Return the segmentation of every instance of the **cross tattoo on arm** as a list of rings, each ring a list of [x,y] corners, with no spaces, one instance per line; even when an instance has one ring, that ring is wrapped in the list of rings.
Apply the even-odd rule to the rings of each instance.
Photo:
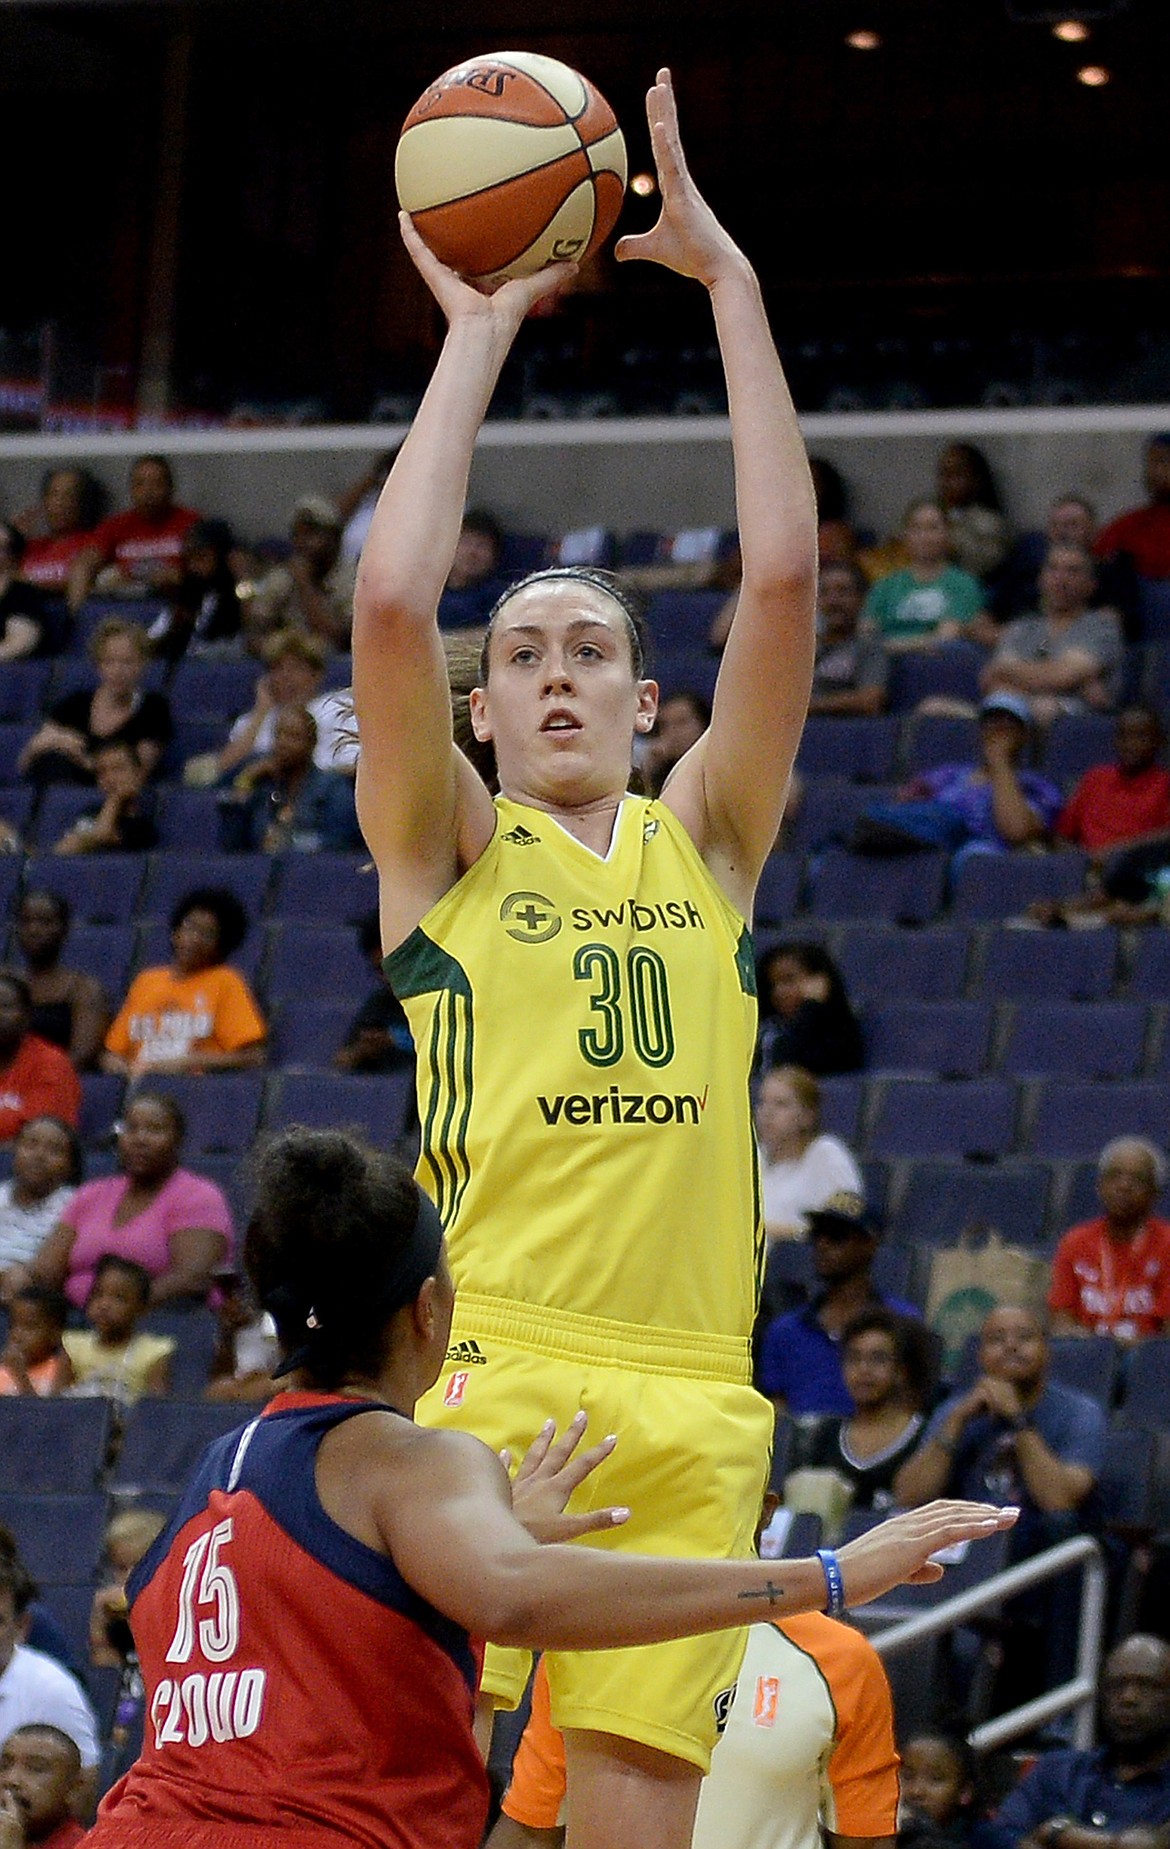
[[[769,1577],[762,1588],[742,1591],[736,1596],[742,1600],[766,1600],[770,1607],[774,1607],[778,1601],[784,1597],[784,1589],[774,1584]]]

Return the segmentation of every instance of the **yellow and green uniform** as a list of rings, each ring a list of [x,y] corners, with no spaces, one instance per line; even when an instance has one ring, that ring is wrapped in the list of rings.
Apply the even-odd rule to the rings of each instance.
[[[443,1216],[458,1294],[448,1367],[418,1410],[424,1423],[455,1425],[519,1456],[548,1416],[563,1425],[584,1405],[594,1439],[616,1431],[617,1452],[579,1491],[579,1505],[629,1503],[632,1521],[593,1542],[630,1551],[738,1557],[750,1554],[767,1460],[770,1409],[750,1388],[750,1333],[757,1298],[762,1235],[748,1080],[757,1019],[751,937],[678,820],[660,803],[627,796],[616,818],[610,852],[602,859],[543,812],[499,797],[496,832],[485,852],[385,964],[416,1038],[422,1149],[418,1174]],[[624,1733],[705,1765],[715,1731],[713,1696],[735,1676],[743,1634],[549,1662],[557,1724]],[[506,1701],[518,1699],[526,1670],[519,1653],[492,1653],[484,1685]]]

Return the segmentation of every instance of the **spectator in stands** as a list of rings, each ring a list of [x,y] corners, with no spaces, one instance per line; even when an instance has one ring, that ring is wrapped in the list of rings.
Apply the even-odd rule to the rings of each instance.
[[[343,1045],[334,1056],[334,1065],[342,1071],[361,1073],[382,1073],[400,1069],[414,1063],[414,1045],[404,1010],[386,980],[383,967],[379,913],[375,907],[357,926],[359,946],[375,977],[375,986],[350,1022]]]
[[[1065,1749],[1044,1753],[1000,1806],[991,1823],[980,1827],[980,1849],[1100,1849],[1161,1849],[1170,1819],[1170,1645],[1162,1638],[1138,1633],[1125,1638],[1106,1658],[1099,1681],[1100,1725],[1104,1744],[1089,1750]]]
[[[124,1004],[106,1036],[102,1069],[128,1074],[210,1072],[254,1067],[264,1063],[267,1028],[244,976],[226,963],[247,935],[248,920],[237,897],[225,888],[198,888],[183,896],[169,920],[173,957],[171,964],[142,971],[134,978]]]
[[[341,557],[356,567],[364,546],[378,498],[398,453],[397,449],[381,453],[337,498],[337,511],[342,522]]]
[[[91,754],[94,776],[102,801],[84,812],[55,844],[53,852],[68,856],[108,852],[146,853],[158,845],[153,792],[147,788],[147,775],[133,746],[124,739],[114,739],[97,745]]]
[[[0,854],[8,854],[19,853],[23,851],[20,836],[15,826],[4,818],[0,817]]]
[[[985,693],[1009,691],[1028,699],[1034,719],[1048,726],[1059,714],[1110,710],[1117,704],[1124,647],[1118,620],[1114,612],[1093,607],[1095,568],[1090,554],[1068,546],[1050,546],[1040,577],[1040,606],[1038,614],[1017,619],[1006,626],[980,679]]]
[[[333,693],[321,693],[328,650],[318,637],[299,630],[278,631],[264,643],[261,653],[266,668],[257,682],[253,707],[234,721],[227,743],[213,759],[213,777],[220,780],[251,760],[266,758],[271,751],[277,709],[288,705],[305,706],[317,723],[318,737],[313,760],[319,768],[352,774],[356,767],[357,745],[345,735],[352,730],[352,716],[342,711],[349,706]]]
[[[711,711],[708,701],[693,689],[666,695],[659,704],[653,730],[647,741],[642,767],[650,794],[659,794],[675,766],[705,732],[710,723]]]
[[[69,1360],[62,1343],[70,1306],[61,1292],[45,1285],[30,1283],[17,1290],[8,1301],[8,1340],[0,1356],[0,1395],[50,1397],[59,1393],[73,1381]]]
[[[220,1297],[218,1309],[219,1338],[211,1365],[211,1378],[204,1395],[209,1400],[223,1402],[264,1402],[280,1389],[272,1374],[280,1360],[280,1346],[273,1317],[257,1306],[247,1280],[236,1274],[218,1275]]]
[[[1000,566],[1008,550],[1008,532],[1001,501],[987,458],[977,447],[964,441],[947,444],[937,460],[936,480],[939,503],[944,511],[950,539],[950,551],[956,565],[976,579],[986,578]]]
[[[156,655],[172,663],[187,654],[224,653],[236,642],[241,630],[241,604],[236,574],[232,565],[235,543],[230,527],[223,520],[198,520],[183,537],[178,580],[167,593],[164,613],[149,627],[148,634]]]
[[[823,1207],[807,1215],[815,1272],[821,1289],[810,1303],[774,1319],[763,1333],[757,1379],[759,1390],[796,1418],[813,1413],[846,1417],[854,1410],[841,1367],[841,1341],[844,1331],[863,1311],[879,1308],[913,1319],[918,1314],[910,1303],[879,1293],[871,1276],[880,1238],[858,1195],[843,1193],[830,1197]]]
[[[816,715],[869,716],[880,714],[885,708],[890,666],[885,646],[879,636],[859,626],[869,583],[858,564],[847,561],[822,564],[819,578],[816,656],[809,712]]]
[[[998,574],[994,600],[995,616],[1000,623],[1037,610],[1040,596],[1040,576],[1048,551],[1054,547],[1070,547],[1093,554],[1097,527],[1096,508],[1079,494],[1068,494],[1054,501],[1049,510],[1043,530],[1021,534],[1004,569]],[[1128,637],[1135,621],[1138,592],[1137,578],[1130,560],[1116,557],[1097,562],[1097,600],[1100,607],[1115,610]]]
[[[914,1507],[941,1495],[987,1494],[995,1503],[1019,1506],[1021,1514],[1011,1538],[1011,1559],[1021,1560],[1091,1527],[1095,1519],[1094,1489],[1104,1459],[1106,1415],[1094,1399],[1049,1379],[1049,1343],[1041,1317],[1025,1307],[999,1306],[988,1314],[980,1332],[977,1380],[971,1388],[953,1394],[933,1413],[918,1449],[898,1470],[894,1487],[899,1506]],[[1013,1601],[1010,1609],[1017,1622],[1014,1669],[1024,1678],[1039,1668],[1050,1687],[1072,1672],[1077,1626],[1077,1587],[1065,1576]]]
[[[0,970],[0,1143],[12,1141],[28,1121],[46,1115],[58,1117],[75,1128],[80,1112],[81,1090],[76,1071],[67,1056],[58,1048],[31,1031],[32,1001],[28,986],[18,975]]]
[[[87,470],[73,466],[48,470],[42,478],[39,504],[17,519],[28,540],[22,571],[27,580],[54,596],[63,596],[67,590],[70,571],[78,556],[91,545],[94,526],[100,517],[104,496],[101,486]]]
[[[243,597],[243,624],[249,647],[257,653],[264,638],[274,631],[291,626],[318,636],[330,649],[349,650],[356,568],[340,556],[341,522],[336,508],[325,498],[311,494],[298,501],[293,511],[290,529],[290,552],[286,562],[272,567]]]
[[[494,581],[499,575],[502,546],[502,534],[498,523],[490,513],[482,509],[470,509],[464,515],[453,561],[446,585],[447,590],[464,591],[478,588]]]
[[[127,1405],[144,1395],[159,1396],[170,1392],[170,1362],[176,1346],[175,1338],[141,1331],[139,1326],[152,1301],[152,1274],[134,1261],[108,1252],[97,1261],[85,1306],[86,1328],[65,1331],[64,1344],[72,1369],[74,1394],[110,1398]]]
[[[815,941],[776,944],[761,961],[760,972],[761,1021],[758,1056],[761,1071],[776,1066],[799,1067],[819,1078],[859,1070],[864,1065],[864,1044],[859,1022],[849,1002],[842,977],[827,950]]]
[[[873,804],[863,813],[854,832],[853,844],[859,851],[890,852],[917,847],[943,847],[959,862],[969,854],[994,852],[1039,844],[1047,838],[1061,808],[1061,793],[1045,776],[1020,766],[1032,739],[1032,715],[1026,699],[1015,693],[997,691],[983,700],[979,713],[980,760],[976,765],[948,764],[914,777],[892,802]]]
[[[172,588],[180,580],[182,539],[198,519],[198,514],[175,503],[172,467],[164,456],[146,454],[133,462],[129,479],[129,508],[104,520],[92,533],[91,542],[76,558],[69,574],[68,599],[75,613],[95,589],[109,596],[136,598],[156,595]]]
[[[150,656],[150,644],[143,626],[114,615],[100,623],[91,638],[90,653],[99,674],[96,689],[78,689],[51,705],[46,719],[23,750],[18,761],[20,772],[39,784],[60,780],[90,784],[95,781],[93,755],[100,744],[118,740],[132,745],[146,774],[153,773],[174,731],[169,705],[162,693],[143,689],[142,683]]]
[[[1062,1236],[1054,1258],[1049,1303],[1053,1316],[1053,1333],[1060,1335],[1106,1334],[1125,1344],[1165,1333],[1170,1315],[1170,1222],[1155,1215],[1153,1210],[1167,1178],[1163,1153],[1152,1143],[1140,1137],[1120,1137],[1106,1144],[1098,1160],[1098,1191],[1104,1215],[1069,1228]]]
[[[1056,822],[1057,836],[1097,858],[1123,844],[1135,846],[1144,838],[1170,833],[1170,771],[1158,763],[1165,742],[1161,716],[1150,707],[1132,704],[1118,715],[1115,734],[1116,762],[1094,766],[1082,776]]]
[[[22,1584],[17,1599],[18,1609],[24,1600],[24,1640],[30,1647],[51,1657],[80,1681],[83,1673],[81,1663],[57,1621],[37,1595],[37,1589],[21,1560],[15,1537],[7,1525],[0,1521],[0,1559],[9,1562]]]
[[[246,768],[237,779],[233,791],[220,797],[221,842],[226,851],[275,852],[359,851],[365,845],[357,822],[353,781],[335,771],[319,769],[313,760],[318,740],[316,722],[304,706],[288,705],[277,710],[269,755]]]
[[[11,1178],[0,1184],[0,1302],[8,1299],[7,1277],[14,1268],[24,1268],[33,1260],[74,1195],[82,1176],[81,1150],[76,1132],[56,1117],[43,1116],[26,1122],[14,1140]]]
[[[1145,472],[1148,501],[1144,507],[1127,512],[1101,530],[1093,543],[1097,557],[1108,560],[1120,555],[1130,559],[1139,576],[1157,579],[1170,577],[1170,432],[1152,437],[1146,449]]]
[[[42,646],[47,626],[44,592],[23,578],[22,564],[26,548],[24,536],[13,523],[0,519],[0,665],[31,657]]]
[[[86,1782],[82,1776],[82,1758],[76,1739],[59,1727],[34,1722],[12,1729],[0,1750],[0,1849],[76,1849],[87,1833],[73,1812],[86,1802]]]
[[[25,1617],[36,1590],[21,1566],[5,1554],[0,1554],[0,1738],[7,1744],[14,1732],[31,1724],[58,1727],[77,1747],[84,1770],[91,1771],[98,1759],[96,1721],[90,1705],[75,1678],[51,1658],[21,1642]]]
[[[818,555],[822,574],[829,565],[849,564],[856,560],[857,538],[849,519],[847,489],[841,473],[830,461],[815,457],[809,459],[809,470],[812,477],[818,517]]]
[[[949,562],[950,538],[945,513],[936,501],[922,500],[911,503],[905,514],[902,533],[910,564],[880,579],[869,591],[863,613],[876,625],[889,649],[901,652],[960,639],[985,640],[990,622],[985,613],[985,595],[977,579]]]
[[[922,1731],[912,1736],[901,1749],[901,1806],[899,1814],[898,1849],[966,1849],[972,1839],[971,1830],[975,1785],[975,1767],[973,1751],[961,1736]]]
[[[853,1508],[887,1511],[894,1505],[893,1482],[898,1469],[918,1443],[936,1374],[930,1336],[921,1322],[877,1307],[864,1310],[844,1327],[840,1339],[842,1379],[854,1411],[825,1420],[816,1430],[804,1461],[809,1467],[833,1469],[850,1484]]]
[[[753,1115],[760,1152],[763,1216],[768,1239],[786,1241],[805,1239],[808,1229],[807,1214],[841,1191],[862,1195],[865,1187],[856,1161],[843,1141],[820,1131],[821,1092],[818,1082],[808,1071],[795,1066],[779,1066],[765,1073],[760,1082]]]
[[[76,1307],[86,1304],[101,1259],[112,1254],[131,1260],[150,1273],[152,1303],[204,1299],[232,1249],[233,1231],[230,1210],[219,1187],[179,1165],[186,1124],[181,1109],[169,1094],[139,1092],[127,1107],[118,1139],[119,1175],[100,1178],[81,1187],[27,1271],[31,1278],[61,1287]]]
[[[36,887],[25,891],[17,915],[16,935],[33,1007],[31,1026],[34,1033],[67,1052],[76,1070],[85,1071],[96,1065],[111,1016],[106,995],[97,979],[60,961],[72,921],[69,904],[59,893]]]
[[[166,1518],[158,1511],[148,1507],[133,1506],[121,1509],[107,1524],[104,1537],[105,1579],[95,1594],[91,1610],[89,1632],[89,1661],[94,1668],[121,1668],[125,1665],[126,1651],[118,1647],[128,1634],[126,1585],[129,1575],[166,1525]]]

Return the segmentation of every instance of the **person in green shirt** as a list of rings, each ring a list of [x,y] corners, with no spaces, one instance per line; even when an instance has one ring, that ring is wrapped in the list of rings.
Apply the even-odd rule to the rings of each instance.
[[[950,536],[945,514],[937,502],[924,498],[911,503],[904,518],[902,537],[911,564],[878,581],[869,591],[863,614],[874,622],[891,650],[903,650],[933,646],[960,638],[983,641],[982,626],[978,620],[984,612],[985,598],[979,581],[949,562]]]

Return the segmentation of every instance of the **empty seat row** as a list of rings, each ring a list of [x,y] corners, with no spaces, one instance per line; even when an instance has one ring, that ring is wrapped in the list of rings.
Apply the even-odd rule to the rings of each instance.
[[[823,1127],[845,1138],[866,1156],[888,1160],[935,1157],[987,1161],[1019,1152],[1050,1160],[1090,1160],[1109,1139],[1123,1135],[1142,1136],[1164,1146],[1170,1131],[1170,1081],[1096,1082],[1045,1080],[1029,1085],[1000,1077],[962,1080],[863,1078],[859,1075],[827,1081],[822,1088]]]
[[[96,924],[127,924],[136,919],[166,920],[184,894],[195,887],[220,886],[234,892],[253,922],[269,912],[274,919],[326,921],[334,925],[356,922],[377,906],[377,881],[369,861],[359,855],[291,853],[285,856],[196,852],[158,853],[150,855],[116,854],[85,858],[38,855],[22,862],[18,856],[0,858],[0,915],[13,909],[22,890],[44,887],[67,898],[76,920]]]
[[[869,1074],[919,1074],[953,1078],[976,1077],[995,1070],[1016,1077],[1071,1077],[1089,1079],[1132,1079],[1140,1076],[1170,1077],[1170,1036],[1165,1031],[1165,1011],[1141,1001],[1034,1001],[998,1004],[982,999],[939,1002],[895,1001],[864,1007],[863,1023]]]

